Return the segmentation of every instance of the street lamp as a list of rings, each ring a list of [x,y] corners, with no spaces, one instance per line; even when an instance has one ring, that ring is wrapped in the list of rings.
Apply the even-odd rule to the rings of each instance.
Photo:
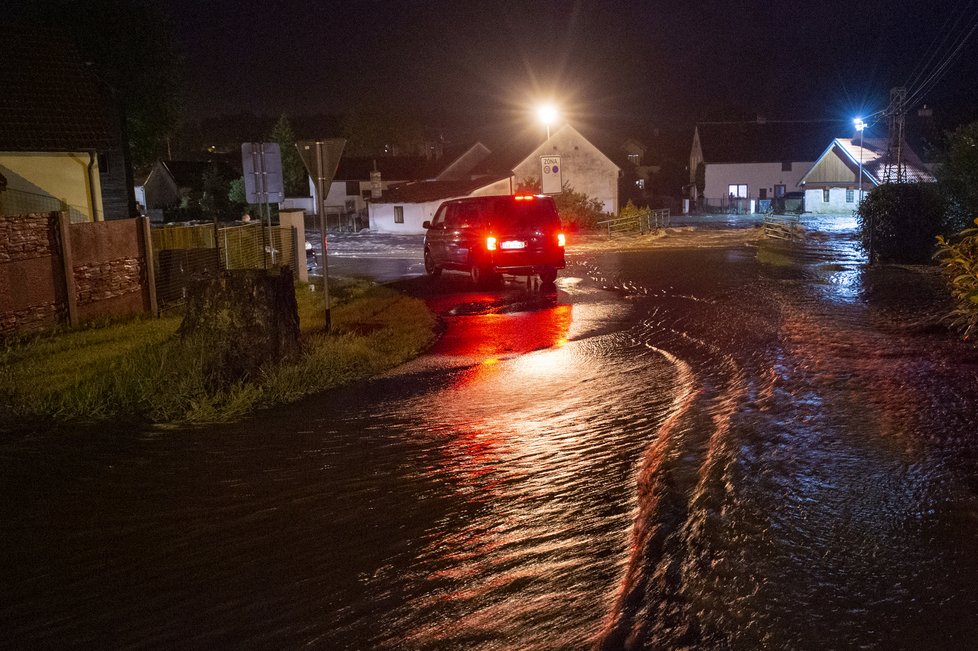
[[[863,167],[863,131],[866,126],[865,122],[860,118],[856,118],[854,121],[855,127],[859,135],[860,144],[859,147],[859,177],[858,181],[859,195],[857,206],[861,204],[863,196],[862,195]]]
[[[537,111],[538,119],[546,125],[547,133],[547,140],[550,140],[550,125],[555,122],[558,116],[558,110],[551,104],[545,104],[538,107]]]

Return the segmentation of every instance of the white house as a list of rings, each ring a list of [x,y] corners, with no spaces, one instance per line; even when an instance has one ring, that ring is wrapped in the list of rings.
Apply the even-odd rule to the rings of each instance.
[[[864,198],[866,192],[886,181],[896,179],[896,170],[887,157],[888,139],[835,138],[827,147],[800,180],[800,186],[804,189],[806,210],[816,213],[849,213],[858,206],[860,189],[859,176],[861,160],[863,177],[861,187]],[[936,180],[912,149],[904,142],[902,149],[905,182],[933,182]]]
[[[432,219],[439,205],[446,200],[470,196],[482,196],[512,194],[514,188],[512,176],[500,177],[484,177],[473,180],[435,181],[422,181],[403,184],[384,193],[381,199],[373,201],[369,204],[369,216],[371,229],[379,232],[409,234],[424,234],[423,222]]]
[[[569,124],[564,124],[525,158],[513,167],[512,172],[517,183],[530,178],[538,180],[542,178],[541,157],[546,156],[559,155],[562,181],[575,191],[584,193],[602,202],[604,212],[617,214],[619,208],[618,189],[618,181],[621,170],[615,163]]]
[[[700,123],[695,128],[690,156],[690,178],[693,199],[699,199],[702,204],[718,208],[750,204],[751,200],[757,201],[779,198],[798,189],[798,184],[817,158],[826,141],[832,138],[836,127],[829,123],[770,122],[760,119],[756,122]]]

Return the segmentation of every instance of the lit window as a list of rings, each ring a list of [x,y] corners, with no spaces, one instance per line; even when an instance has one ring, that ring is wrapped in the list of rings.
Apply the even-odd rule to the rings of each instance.
[[[638,154],[628,154],[627,157],[630,163],[634,165],[638,165],[640,161],[640,155]]]
[[[823,188],[822,193],[822,199],[823,203],[828,203],[830,200],[830,192],[828,188]]]
[[[404,222],[404,210],[403,206],[394,206],[394,223],[403,224]]]
[[[748,186],[745,184],[732,184],[728,186],[728,194],[730,198],[748,198]]]
[[[644,190],[645,188],[645,179],[636,179],[635,184],[636,188],[640,190]]]
[[[846,202],[849,203],[853,203],[854,201],[854,190],[850,188],[846,188]]]

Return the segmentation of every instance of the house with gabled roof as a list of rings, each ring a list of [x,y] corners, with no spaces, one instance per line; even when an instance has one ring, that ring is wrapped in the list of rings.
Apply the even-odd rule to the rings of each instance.
[[[701,205],[723,209],[746,206],[753,202],[779,198],[798,189],[798,184],[824,148],[824,144],[835,136],[839,125],[829,122],[769,122],[759,118],[756,122],[702,123],[695,127],[689,165],[692,198],[698,200]]]
[[[847,213],[856,209],[861,199],[859,195],[860,188],[865,198],[865,193],[884,182],[895,181],[897,176],[894,162],[887,156],[888,140],[884,138],[835,138],[806,172],[799,182],[805,193],[806,211],[817,213]],[[901,152],[904,182],[935,182],[934,176],[908,144],[904,143]],[[859,178],[860,168],[862,173],[862,184]]]
[[[112,99],[110,90],[96,78],[71,42],[55,33],[40,34],[6,27],[0,31],[0,172],[7,180],[7,188],[0,198],[0,210],[8,214],[39,211],[67,210],[72,221],[94,221],[131,217],[136,213],[121,121],[121,113]]]
[[[561,179],[563,183],[575,191],[583,193],[598,200],[606,213],[617,214],[619,207],[619,194],[618,181],[622,169],[610,158],[587,139],[575,128],[565,123],[554,132],[551,137],[543,142],[512,168],[513,175],[517,182],[532,179],[540,180],[542,175],[541,160],[542,156],[560,156]]]
[[[513,180],[510,175],[492,177],[482,176],[474,179],[418,181],[399,185],[385,192],[380,199],[372,201],[369,205],[370,225],[373,230],[390,233],[417,234],[424,232],[423,222],[431,220],[440,204],[447,200],[472,196],[487,196],[513,193]]]

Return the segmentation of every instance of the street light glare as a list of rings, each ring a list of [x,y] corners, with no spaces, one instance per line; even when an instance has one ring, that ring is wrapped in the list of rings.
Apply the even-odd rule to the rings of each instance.
[[[865,122],[860,118],[855,118],[854,123],[855,127],[858,132],[862,132],[866,126]]]
[[[558,114],[556,107],[551,104],[545,104],[538,107],[537,112],[539,118],[545,125],[550,126],[556,119]]]

